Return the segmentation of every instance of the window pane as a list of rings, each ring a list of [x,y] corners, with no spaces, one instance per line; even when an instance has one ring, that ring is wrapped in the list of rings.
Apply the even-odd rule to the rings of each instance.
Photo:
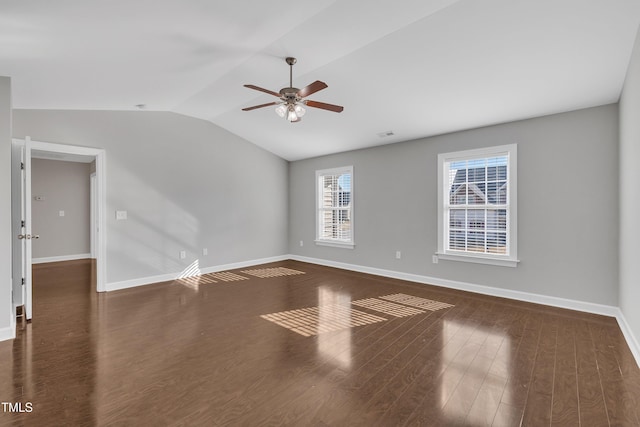
[[[465,237],[465,231],[450,231],[449,245],[451,250],[466,250]]]
[[[500,204],[506,204],[507,202],[507,185],[508,185],[506,181],[501,181],[497,183],[497,203]]]
[[[333,221],[333,215],[331,210],[325,210],[320,212],[320,237],[326,239],[333,238],[333,228],[334,230]]]
[[[506,180],[507,178],[507,173],[506,156],[504,159],[504,165],[499,166],[497,169],[497,179],[500,180]]]
[[[486,181],[486,163],[485,159],[477,159],[468,161],[467,168],[468,168],[467,173],[468,182],[477,182]]]
[[[324,208],[328,208],[332,206],[332,192],[325,189],[323,189],[322,197],[321,202],[321,207]]]
[[[487,210],[487,221],[486,228],[489,230],[495,230],[506,231],[506,221],[507,211],[504,209],[494,209],[490,210]]]
[[[479,183],[470,183],[468,190],[468,204],[486,204],[486,195],[485,193],[486,189],[486,185],[483,181],[482,183],[478,182]]]
[[[467,250],[474,252],[485,252],[485,232],[469,231],[467,234]]]
[[[461,228],[461,229],[465,228],[466,220],[466,210],[462,209],[450,209],[449,224],[450,228]]]
[[[468,228],[471,229],[485,229],[485,211],[483,210],[474,209],[467,212]]]
[[[469,169],[467,173],[468,173],[468,181],[471,182],[476,182],[485,181],[486,179],[486,169],[483,167],[479,168],[477,168]]]
[[[329,190],[330,191],[337,186],[337,179],[335,176],[331,175],[327,175],[323,177],[322,176],[323,182],[323,187]]]
[[[335,210],[334,213],[336,220],[336,238],[343,240],[350,240],[351,236],[351,223],[350,219],[349,210],[339,209],[341,210]]]
[[[506,254],[506,233],[491,232],[487,234],[487,252],[489,253],[502,254]]]
[[[495,182],[488,182],[487,185],[487,203],[490,204],[494,204],[498,203],[498,188],[499,184]]]
[[[467,184],[455,184],[451,187],[450,198],[450,204],[455,205],[461,205],[467,203]]]
[[[460,170],[466,170],[467,168],[467,162],[465,161],[458,161],[454,162],[451,162],[449,168],[449,169],[453,171]]]
[[[497,167],[495,166],[489,166],[487,169],[487,181],[493,181],[497,180]]]
[[[321,207],[325,208],[332,207],[334,198],[333,194],[333,190],[336,184],[335,176],[324,176],[320,179],[322,179],[322,190],[321,203]]]

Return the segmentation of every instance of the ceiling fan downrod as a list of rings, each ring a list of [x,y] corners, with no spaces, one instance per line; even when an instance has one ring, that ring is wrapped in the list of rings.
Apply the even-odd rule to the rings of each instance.
[[[286,59],[286,63],[289,64],[290,68],[290,83],[289,87],[293,87],[292,80],[292,72],[293,66],[297,61],[298,60],[294,57],[287,57]]]

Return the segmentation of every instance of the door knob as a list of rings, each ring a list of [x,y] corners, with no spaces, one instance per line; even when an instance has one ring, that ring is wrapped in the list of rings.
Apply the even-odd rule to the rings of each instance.
[[[28,239],[26,240],[33,239],[39,239],[40,236],[38,235],[33,235],[33,236],[29,234],[23,235],[25,234],[20,234],[19,236],[18,234],[18,239]]]

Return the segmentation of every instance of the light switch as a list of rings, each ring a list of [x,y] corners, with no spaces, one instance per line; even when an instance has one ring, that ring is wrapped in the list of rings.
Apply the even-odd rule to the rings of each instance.
[[[65,215],[65,211],[64,210],[60,210],[59,212],[59,216],[62,217],[66,216]]]
[[[116,219],[119,220],[126,220],[127,218],[127,211],[116,211]]]

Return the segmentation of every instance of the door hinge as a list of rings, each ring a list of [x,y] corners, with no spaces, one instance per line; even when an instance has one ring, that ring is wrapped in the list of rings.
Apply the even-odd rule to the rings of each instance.
[[[25,228],[23,227],[25,227],[25,222],[23,219],[21,222],[21,227]]]
[[[25,169],[25,165],[24,162],[21,162],[21,170],[24,170]]]
[[[22,278],[21,280],[21,284],[24,285],[25,285],[25,278]]]

